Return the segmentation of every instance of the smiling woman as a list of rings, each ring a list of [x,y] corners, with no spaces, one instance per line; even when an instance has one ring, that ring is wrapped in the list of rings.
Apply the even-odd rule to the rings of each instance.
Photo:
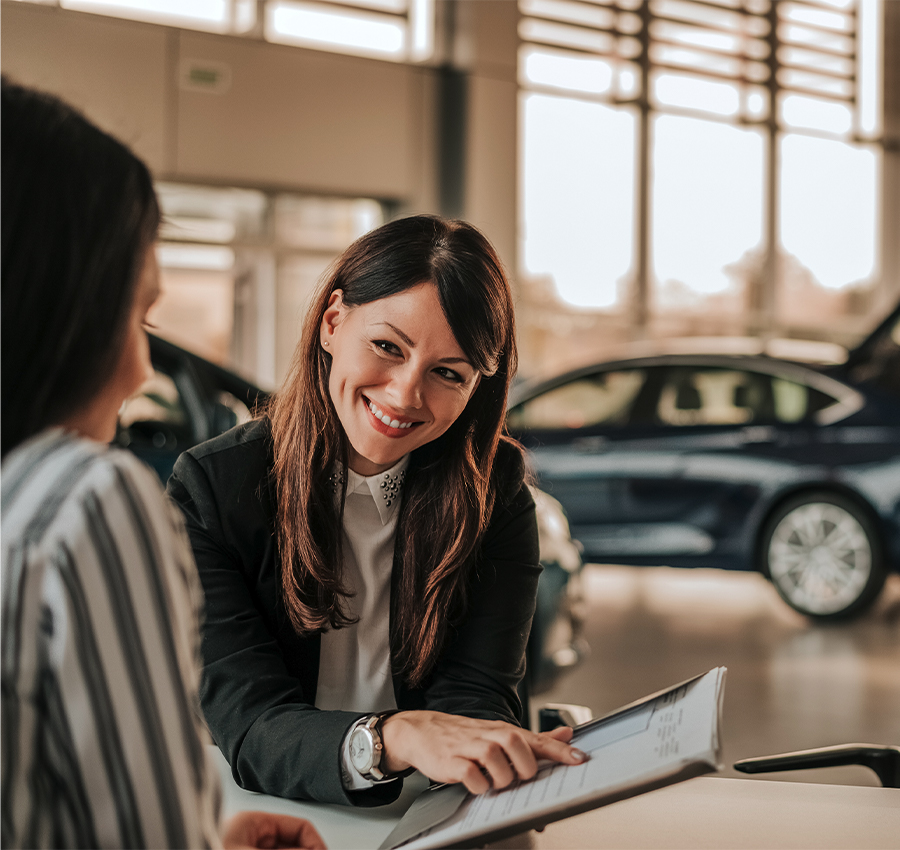
[[[378,301],[353,308],[346,306],[340,289],[332,293],[321,325],[322,345],[328,347],[332,357],[328,388],[350,445],[350,468],[364,475],[374,475],[390,467],[404,455],[442,435],[462,413],[482,375],[467,360],[442,312],[438,289],[428,281]]]
[[[568,745],[569,729],[538,735],[519,728],[522,709],[515,689],[521,680],[540,570],[535,512],[519,447],[502,434],[508,388],[516,365],[515,328],[509,284],[496,253],[482,234],[466,223],[418,215],[386,224],[349,246],[325,281],[308,313],[289,377],[264,417],[189,451],[177,462],[168,490],[183,508],[207,597],[202,701],[208,724],[241,786],[272,794],[357,805],[388,803],[399,795],[402,775],[417,768],[435,781],[463,783],[476,794],[534,774],[538,757],[573,763],[584,757]]]

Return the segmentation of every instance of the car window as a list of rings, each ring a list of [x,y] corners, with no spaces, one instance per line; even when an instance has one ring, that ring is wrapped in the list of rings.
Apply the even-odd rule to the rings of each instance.
[[[244,424],[252,419],[252,413],[246,404],[240,399],[232,393],[222,390],[217,395],[216,399],[219,405],[227,409],[232,415],[234,420],[233,424]]]
[[[192,441],[192,431],[182,396],[174,379],[169,375],[157,369],[152,377],[132,396],[125,402],[119,417],[119,433],[118,440],[121,444],[135,448],[141,447],[173,450],[177,447],[190,445]]]
[[[850,375],[854,381],[873,385],[896,396],[900,393],[900,315],[898,315],[892,325],[888,326],[882,334],[870,343],[865,357],[850,369]]]
[[[645,373],[642,369],[600,372],[579,378],[549,390],[511,409],[508,418],[509,429],[515,432],[534,430],[570,430],[602,425],[615,427],[627,424],[630,410],[645,380]]]
[[[126,428],[139,421],[156,421],[179,425],[184,424],[187,419],[180,393],[174,380],[168,375],[158,370],[154,370],[154,375],[140,387],[138,391],[126,401],[120,414],[120,425]]]
[[[753,423],[794,423],[804,421],[820,410],[835,404],[837,400],[822,392],[791,380],[755,371],[709,367],[677,367],[669,370],[660,391],[656,417],[661,424],[681,426],[696,425],[737,425]]]

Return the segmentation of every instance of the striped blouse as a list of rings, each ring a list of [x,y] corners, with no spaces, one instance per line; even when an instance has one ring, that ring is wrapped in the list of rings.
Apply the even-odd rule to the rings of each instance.
[[[2,841],[3,847],[218,847],[219,787],[214,765],[207,763],[198,697],[198,616],[202,598],[195,567],[179,514],[167,502],[153,473],[132,455],[53,430],[42,433],[10,453],[2,465]]]

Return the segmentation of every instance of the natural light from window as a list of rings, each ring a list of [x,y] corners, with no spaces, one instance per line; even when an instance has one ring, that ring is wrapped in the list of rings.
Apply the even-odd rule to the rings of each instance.
[[[823,286],[834,289],[867,280],[876,270],[878,160],[873,150],[852,146],[836,141],[792,134],[783,138],[781,182],[782,201],[781,218],[783,248],[800,260]]]
[[[432,55],[434,44],[433,32],[434,0],[361,0],[350,7],[342,0],[331,0],[331,4],[299,2],[295,0],[269,0],[266,4],[265,37],[272,42],[290,44],[335,52],[343,52],[397,61],[423,61]],[[372,11],[360,10],[361,5]]]
[[[778,2],[778,83],[784,89],[772,105],[767,85],[767,0],[754,4],[654,0],[650,10],[661,18],[650,23],[649,228],[648,286],[657,307],[680,297],[685,304],[728,289],[741,274],[759,275],[765,253],[768,142],[764,123],[773,110],[779,126],[776,178],[780,198],[776,216],[781,252],[795,257],[793,268],[831,291],[870,284],[878,273],[880,149],[865,142],[881,133],[881,32],[879,0],[819,0],[821,7],[791,0]],[[622,310],[636,271],[635,200],[638,196],[636,113],[626,101],[637,96],[641,78],[636,64],[621,55],[625,38],[578,25],[581,4],[520,0],[522,14],[519,76],[522,87],[521,194],[521,258],[525,274],[552,280],[561,299],[572,306]],[[607,14],[610,8],[590,8],[591,16]]]
[[[524,263],[532,275],[552,275],[560,296],[567,302],[582,307],[607,308],[616,305],[623,280],[632,264],[634,245],[634,114],[600,104],[527,93],[523,98],[524,159],[523,163]]]
[[[28,2],[59,6],[66,9],[177,27],[225,34],[257,36],[256,25],[260,22],[263,36],[267,41],[401,62],[423,62],[432,58],[434,52],[435,0],[256,0],[24,0]]]
[[[338,51],[349,48],[354,51],[401,58],[406,52],[406,35],[404,22],[396,17],[359,12],[350,17],[342,10],[330,10],[318,4],[283,1],[267,3],[266,37],[270,41],[300,44]]]
[[[653,175],[653,266],[661,288],[658,297],[662,307],[668,300],[677,302],[683,288],[706,294],[724,291],[731,282],[724,269],[760,242],[761,237],[763,194],[763,139],[759,132],[723,124],[662,114],[654,120]]]
[[[600,93],[608,91],[613,83],[613,69],[612,64],[599,58],[572,56],[567,54],[529,48],[523,48],[519,59],[523,64],[523,73],[533,83],[569,91]]]
[[[245,32],[252,28],[256,14],[256,3],[250,0],[197,0],[59,0],[59,5],[66,9],[128,18],[166,25],[186,26],[218,32]]]

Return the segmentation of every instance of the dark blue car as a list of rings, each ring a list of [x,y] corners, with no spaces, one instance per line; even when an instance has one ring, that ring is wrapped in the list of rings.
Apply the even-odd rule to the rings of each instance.
[[[794,609],[816,618],[840,618],[860,613],[876,599],[889,572],[900,568],[900,309],[839,367],[825,369],[765,356],[673,354],[600,363],[514,390],[508,417],[509,430],[529,448],[540,487],[564,505],[574,537],[583,543],[585,560],[604,563],[760,570]]]

